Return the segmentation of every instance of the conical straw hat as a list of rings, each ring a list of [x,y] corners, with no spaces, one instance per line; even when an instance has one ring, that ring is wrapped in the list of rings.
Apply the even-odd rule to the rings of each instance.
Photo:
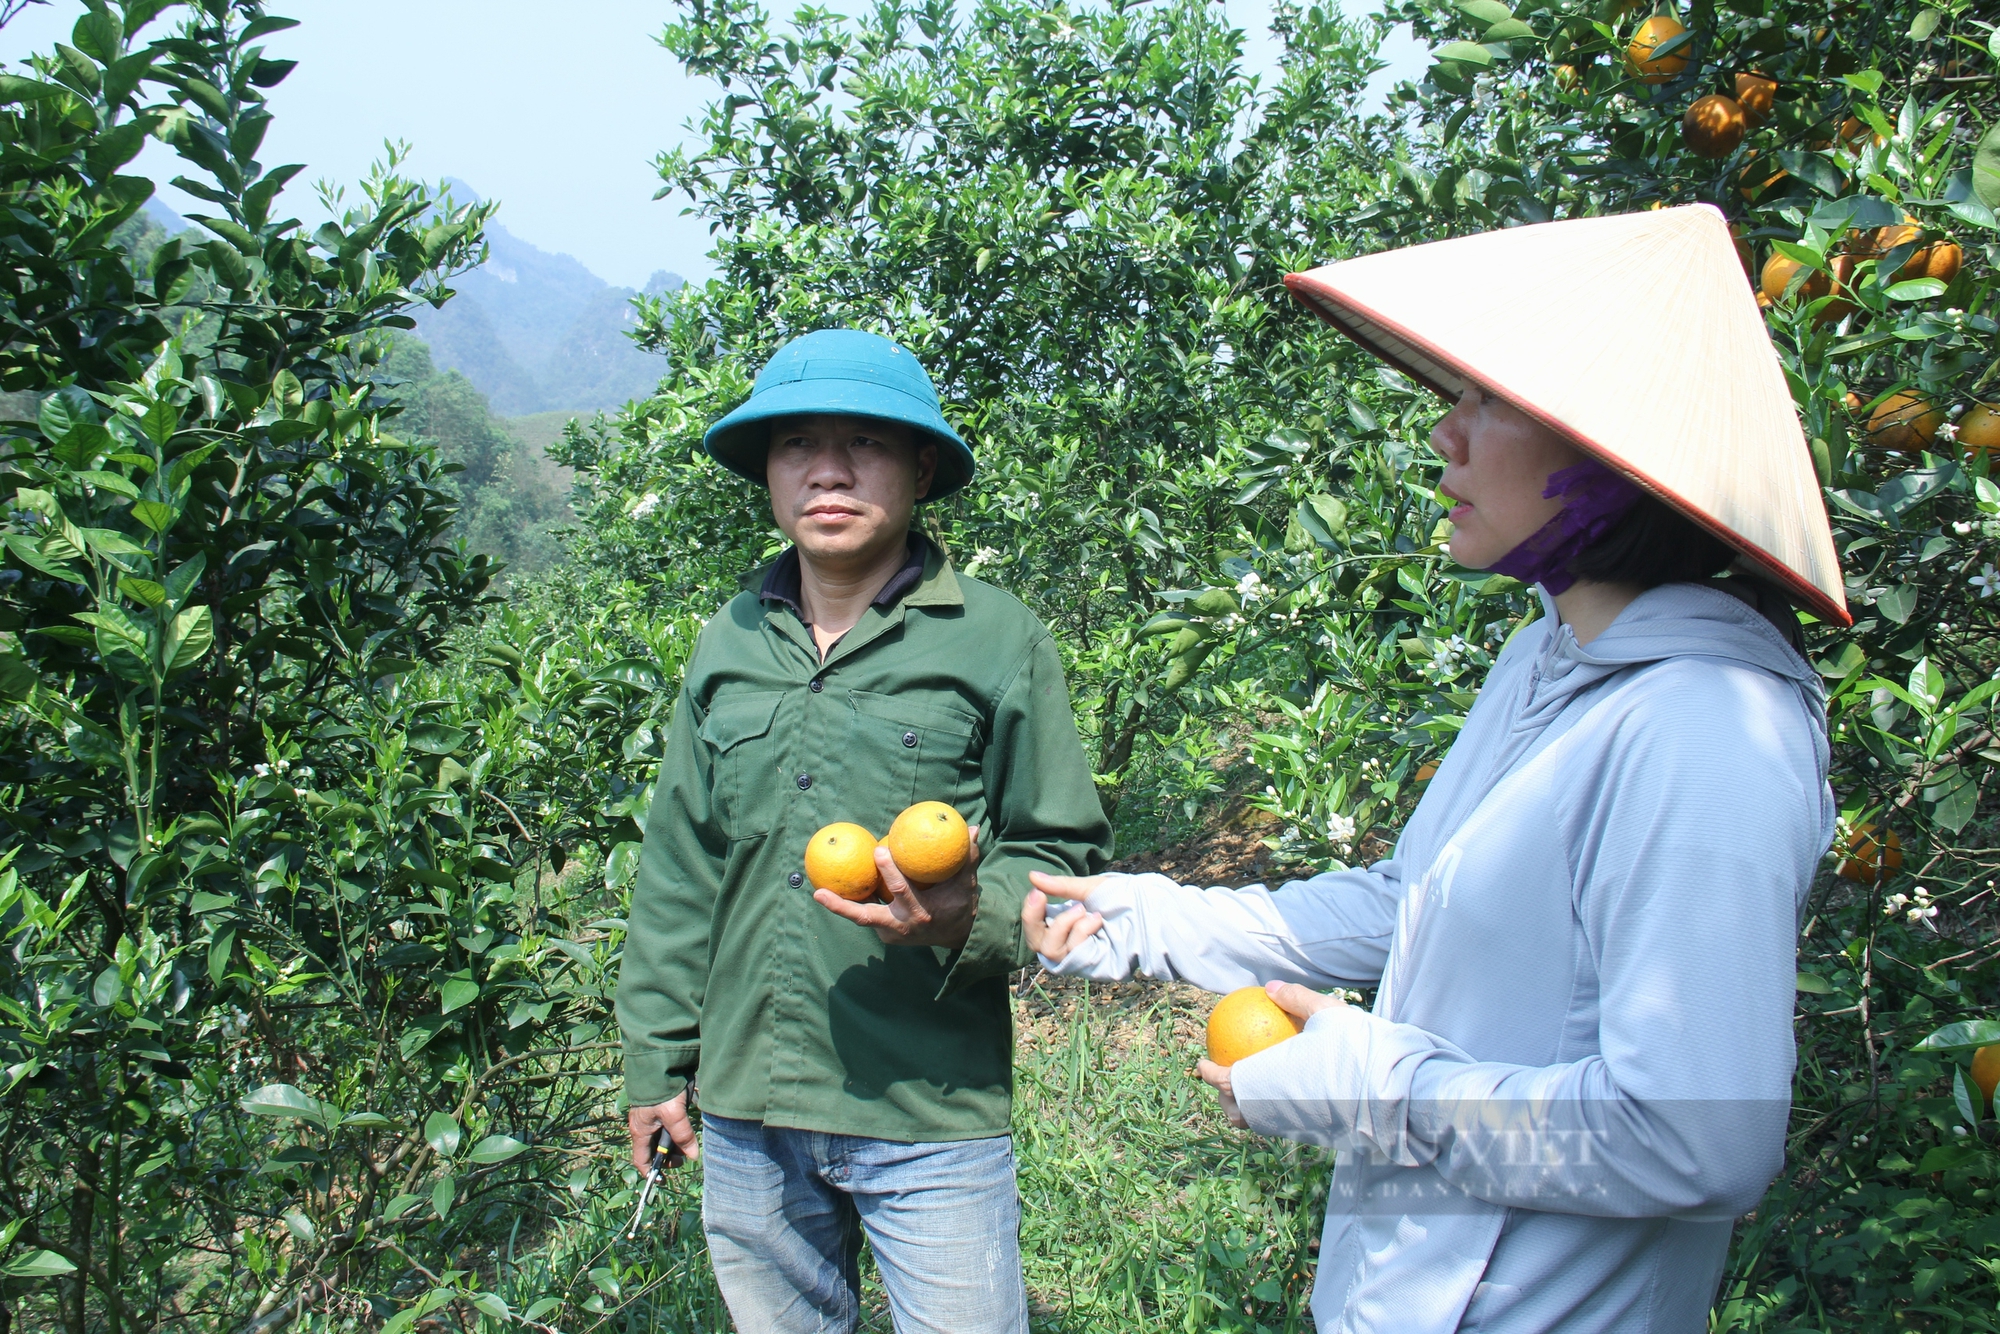
[[[1725,539],[1817,614],[1851,624],[1818,479],[1780,365],[1721,213],[1706,204],[1511,228],[1361,257],[1285,278],[1293,293],[1352,339],[1451,399],[1470,382],[1496,394]]]

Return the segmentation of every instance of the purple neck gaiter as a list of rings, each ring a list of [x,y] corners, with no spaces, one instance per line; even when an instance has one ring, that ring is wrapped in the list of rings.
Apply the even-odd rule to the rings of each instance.
[[[1538,583],[1552,596],[1563,593],[1577,581],[1567,567],[1576,556],[1605,536],[1642,496],[1639,487],[1594,460],[1552,473],[1542,494],[1546,498],[1568,497],[1564,508],[1544,526],[1489,567],[1493,571],[1515,578],[1526,584]]]

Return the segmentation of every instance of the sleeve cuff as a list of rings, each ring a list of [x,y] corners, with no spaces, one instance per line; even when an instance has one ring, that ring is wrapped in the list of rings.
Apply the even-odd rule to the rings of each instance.
[[[971,933],[952,961],[946,978],[937,995],[938,1000],[949,996],[978,980],[1003,974],[1026,966],[1034,956],[1026,947],[1019,916],[1022,897],[1007,893],[1000,884],[983,884]]]
[[[655,1106],[673,1099],[685,1089],[698,1062],[699,1046],[642,1052],[626,1051],[623,1064],[624,1087],[628,1104],[632,1106]]]

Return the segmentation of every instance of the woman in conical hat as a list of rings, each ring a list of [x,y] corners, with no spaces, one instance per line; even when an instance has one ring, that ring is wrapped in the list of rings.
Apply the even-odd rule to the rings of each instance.
[[[1023,930],[1051,972],[1183,980],[1220,992],[1261,984],[1305,1025],[1302,1034],[1226,1067],[1201,1065],[1237,1125],[1339,1149],[1311,1308],[1320,1331],[1695,1331],[1705,1329],[1735,1218],[1755,1206],[1782,1163],[1790,1099],[1797,916],[1834,827],[1823,690],[1798,648],[1793,598],[1829,619],[1847,619],[1826,516],[1779,367],[1720,215],[1702,206],[1512,229],[1353,260],[1287,280],[1328,322],[1454,401],[1431,439],[1446,460],[1456,560],[1538,583],[1547,614],[1510,640],[1388,860],[1267,889],[1183,887],[1158,874],[1035,879],[1041,892],[1084,905],[1050,917],[1042,893],[1030,895]],[[1335,986],[1379,988],[1372,1012],[1320,993]]]

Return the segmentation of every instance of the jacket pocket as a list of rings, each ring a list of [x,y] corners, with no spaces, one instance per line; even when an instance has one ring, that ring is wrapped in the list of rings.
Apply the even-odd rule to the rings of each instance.
[[[849,697],[854,716],[852,735],[853,758],[873,766],[882,774],[890,805],[882,814],[887,821],[915,802],[935,799],[962,809],[978,781],[983,726],[979,716],[944,705],[867,691],[851,691]]]
[[[712,764],[714,794],[722,827],[731,840],[767,833],[779,803],[775,796],[780,756],[771,728],[785,692],[748,692],[720,696],[710,701],[708,714],[697,735],[715,751]]]

